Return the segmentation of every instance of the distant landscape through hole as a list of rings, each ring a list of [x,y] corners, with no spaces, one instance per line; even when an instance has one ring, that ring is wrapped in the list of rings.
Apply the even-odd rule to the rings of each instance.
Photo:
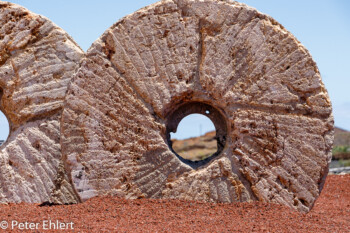
[[[217,145],[215,127],[213,123],[209,118],[204,115],[200,114],[190,114],[182,119],[178,125],[176,133],[170,133],[172,144],[172,148],[178,155],[187,160],[196,161],[200,161],[205,159],[217,152]],[[204,114],[211,114],[208,110]]]

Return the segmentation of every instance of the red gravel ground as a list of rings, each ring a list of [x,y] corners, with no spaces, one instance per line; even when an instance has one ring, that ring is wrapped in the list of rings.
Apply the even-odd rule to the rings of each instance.
[[[36,204],[18,204],[0,205],[0,227],[5,227],[8,222],[8,228],[4,231],[9,232],[14,224],[14,231],[21,232],[20,227],[25,229],[36,228],[35,232],[51,232],[44,228],[50,228],[50,220],[52,221],[51,228],[57,227],[57,220],[66,228],[65,232],[350,232],[350,175],[330,175],[327,179],[323,192],[310,213],[306,214],[301,214],[286,207],[274,204],[252,203],[216,204],[192,202],[173,200],[149,200],[145,199],[135,200],[126,200],[115,198],[95,198],[82,204],[59,206],[40,206]]]

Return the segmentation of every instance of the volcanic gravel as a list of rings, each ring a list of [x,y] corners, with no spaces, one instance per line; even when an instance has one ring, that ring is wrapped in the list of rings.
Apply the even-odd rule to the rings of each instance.
[[[72,232],[350,232],[350,175],[329,175],[324,188],[313,209],[307,214],[300,213],[286,207],[275,204],[269,204],[257,202],[249,203],[217,204],[175,200],[152,200],[148,199],[128,200],[112,197],[94,198],[84,203],[72,205],[56,205],[52,206],[35,204],[18,204],[0,205],[0,228],[6,228],[6,222],[8,227],[2,232],[22,232],[27,227],[27,231],[46,232],[58,231],[53,228],[62,227],[59,231]]]

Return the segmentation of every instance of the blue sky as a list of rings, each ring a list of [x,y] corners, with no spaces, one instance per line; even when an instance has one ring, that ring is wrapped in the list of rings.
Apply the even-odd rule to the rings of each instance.
[[[291,1],[271,0],[241,0],[241,2],[253,7],[264,13],[270,15],[296,36],[296,37],[310,52],[317,64],[332,101],[336,126],[350,130],[350,13],[350,1],[346,0],[295,0]],[[85,52],[95,40],[111,25],[124,16],[132,13],[140,8],[155,2],[155,0],[131,0],[127,1],[95,0],[62,0],[58,1],[32,0],[14,0],[10,2],[19,4],[36,13],[41,14],[47,17],[70,34]],[[197,117],[184,125],[183,129],[177,131],[183,131],[179,138],[197,136],[201,124],[204,134],[207,123],[203,117]],[[6,138],[8,134],[8,125],[4,117],[0,115],[0,139]]]

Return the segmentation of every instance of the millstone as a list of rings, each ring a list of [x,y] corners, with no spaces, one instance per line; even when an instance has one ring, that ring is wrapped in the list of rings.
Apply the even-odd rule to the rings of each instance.
[[[15,4],[0,2],[0,87],[1,109],[7,117],[10,125],[10,134],[5,144],[1,147],[0,156],[0,202],[50,202],[67,203],[79,201],[64,170],[60,144],[60,119],[67,86],[84,53],[66,33],[44,17],[34,14]]]
[[[240,202],[259,201],[280,203],[305,212],[311,209],[323,186],[331,156],[333,137],[333,121],[330,101],[315,63],[308,52],[294,36],[271,18],[245,5],[229,1],[170,0],[157,3],[142,9],[120,20],[105,32],[90,48],[68,91],[62,121],[63,142],[62,147],[68,171],[71,175],[72,183],[82,201],[97,195],[115,195],[128,198],[162,198],[219,202]],[[176,122],[185,115],[196,112],[201,113],[206,109],[201,105],[212,109],[208,117],[217,122],[217,139],[221,146],[220,152],[206,161],[195,163],[180,158],[172,151],[168,133],[176,130]]]
[[[330,102],[316,65],[307,51],[294,37],[272,18],[242,4],[226,1],[173,0],[156,3],[122,19],[105,32],[90,48],[67,92],[65,104],[63,103],[68,85],[84,54],[69,36],[46,18],[36,15],[17,5],[0,2],[0,106],[10,122],[10,135],[0,152],[0,202],[49,202],[69,203],[87,199],[97,195],[115,195],[128,198],[173,198],[216,202],[259,201],[280,203],[305,212],[311,209],[323,186],[328,170],[333,140],[333,121]],[[209,116],[216,128],[217,152],[207,159],[195,162],[184,159],[173,151],[169,133],[175,132],[180,120],[193,112]],[[60,120],[63,104],[65,109]]]

